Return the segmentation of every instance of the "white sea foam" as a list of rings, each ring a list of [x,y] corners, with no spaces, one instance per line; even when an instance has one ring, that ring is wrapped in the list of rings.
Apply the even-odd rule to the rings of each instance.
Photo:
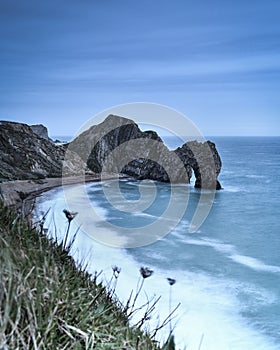
[[[261,271],[275,273],[280,273],[280,266],[270,265],[265,264],[265,263],[258,259],[252,257],[241,255],[235,254],[230,256],[231,259],[236,262],[257,271]]]
[[[233,245],[229,244],[226,244],[218,241],[207,239],[203,239],[203,238],[199,240],[197,239],[188,239],[187,242],[189,244],[195,245],[206,246],[214,248],[217,251],[225,253],[231,253],[235,249]]]
[[[150,298],[154,295],[163,296],[156,307],[160,317],[151,320],[150,327],[152,329],[169,314],[169,286],[166,280],[167,277],[175,278],[177,282],[172,288],[172,306],[181,305],[176,314],[175,338],[178,349],[198,350],[201,342],[200,350],[238,350],[243,349],[266,350],[275,350],[280,348],[248,324],[246,320],[239,315],[242,307],[238,298],[240,291],[247,294],[249,299],[266,301],[271,300],[271,296],[267,296],[264,290],[258,290],[249,283],[245,285],[230,279],[219,279],[203,273],[194,273],[186,271],[168,269],[163,265],[161,269],[151,266],[154,270],[154,274],[144,282],[144,291],[140,296],[137,307],[146,302],[146,293]],[[122,268],[116,291],[121,301],[125,302],[129,296],[131,290],[135,290],[139,276],[139,267],[146,262],[137,263],[126,250],[111,248],[94,241],[81,231],[77,237],[73,250],[73,255],[77,261],[86,260],[88,271],[92,273],[96,271],[103,271],[101,278],[105,281],[109,281],[112,274],[111,265],[116,265]],[[57,190],[43,195],[37,206],[38,212],[45,211],[52,206],[49,223],[53,222],[50,218],[55,217],[56,226],[60,228],[62,237],[67,223],[61,211],[66,207],[61,191]],[[190,244],[209,246],[226,253],[239,262],[244,262],[240,255],[234,254],[234,247],[220,241],[203,237],[196,239],[178,232],[172,234]],[[163,340],[169,332],[167,327],[158,334],[158,339]],[[262,266],[258,260],[249,258],[249,264],[256,266]],[[142,315],[136,313],[132,322],[136,322]],[[82,215],[82,208],[77,208],[78,213]],[[72,234],[77,229],[72,226]],[[98,222],[92,223],[93,229]],[[155,259],[158,253],[153,252]],[[88,218],[85,214],[84,219]]]
[[[253,257],[237,254],[235,245],[227,244],[222,242],[218,240],[201,237],[200,239],[196,239],[190,238],[185,234],[179,233],[173,233],[173,235],[177,237],[180,241],[190,245],[205,246],[211,247],[217,251],[223,253],[225,253],[227,257],[236,262],[257,271],[261,271],[275,273],[280,273],[280,266],[270,265],[266,264],[260,260]]]
[[[194,238],[188,234],[187,235],[187,231],[182,230],[181,226],[180,229],[178,229],[174,230],[171,234],[175,237],[181,242],[189,245],[204,246],[211,247],[217,251],[220,252],[228,254],[228,253],[232,254],[236,251],[234,246],[230,244],[225,243],[219,240],[201,236],[198,238]]]
[[[233,174],[234,176],[235,172],[233,171],[227,170],[223,170],[222,174],[223,176],[228,175],[232,175]]]
[[[241,187],[235,186],[228,186],[224,184],[223,191],[224,192],[232,192],[230,193],[244,192],[244,191]]]
[[[58,228],[65,227],[67,222],[62,213],[64,208],[68,208],[67,203],[71,202],[71,211],[79,212],[75,219],[76,229],[80,227],[83,232],[90,236],[90,238],[102,243],[105,235],[107,242],[111,242],[112,246],[117,245],[126,244],[126,238],[119,235],[116,230],[102,227],[102,223],[108,215],[108,211],[104,208],[97,205],[92,206],[92,210],[89,212],[83,209],[85,199],[81,194],[81,185],[69,186],[63,190],[62,189],[49,191],[47,197],[41,197],[38,202],[39,212],[46,211],[51,208],[50,214],[47,219],[46,224],[49,228],[50,231],[54,230],[58,231]],[[60,228],[58,235],[58,238],[65,233],[65,228],[63,232]],[[53,202],[49,196],[54,195],[55,198]],[[42,199],[46,198],[46,200]]]
[[[265,176],[261,175],[250,174],[245,176],[248,178],[251,178],[256,179],[261,178],[265,178]]]
[[[158,217],[154,215],[142,212],[137,212],[132,214],[135,216],[141,217],[152,218],[157,219]]]

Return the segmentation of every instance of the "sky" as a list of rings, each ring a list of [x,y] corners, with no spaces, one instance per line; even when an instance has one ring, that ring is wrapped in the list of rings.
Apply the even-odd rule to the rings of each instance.
[[[166,105],[181,112],[193,121],[204,135],[280,135],[280,0],[238,0],[234,1],[224,0],[195,1],[185,0],[137,0],[61,0],[57,1],[19,0],[0,0],[0,119],[23,122],[28,124],[41,123],[47,126],[51,135],[72,135],[90,118],[101,111],[115,105],[136,102],[150,102]]]

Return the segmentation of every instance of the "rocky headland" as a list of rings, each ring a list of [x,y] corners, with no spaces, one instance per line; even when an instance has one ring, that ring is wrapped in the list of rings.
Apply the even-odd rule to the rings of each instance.
[[[148,179],[165,182],[178,183],[189,183],[193,171],[196,178],[195,187],[207,189],[222,189],[218,180],[218,176],[221,170],[222,162],[214,143],[210,141],[202,143],[195,141],[186,142],[183,146],[178,148],[174,151],[169,150],[155,131],[141,131],[137,124],[133,120],[113,115],[109,115],[102,123],[93,126],[81,134],[70,144],[68,149],[74,154],[78,154],[81,158],[94,173],[108,172],[127,175],[137,179]],[[71,156],[66,158],[71,160]]]
[[[41,126],[29,126],[25,124],[13,122],[0,121],[0,182],[10,180],[34,180],[57,177],[61,177],[62,173],[62,167],[67,145],[56,146],[49,138],[46,128]],[[81,165],[78,157],[72,156],[73,162],[68,162],[68,168],[64,167],[64,172],[68,175],[74,175],[78,173]]]
[[[173,151],[169,150],[155,131],[141,131],[137,124],[132,120],[110,114],[102,123],[91,127],[76,138],[70,144],[57,145],[50,139],[46,128],[41,125],[30,126],[21,123],[0,121],[0,182],[4,183],[0,186],[0,193],[11,191],[11,185],[4,184],[8,181],[21,180],[15,182],[21,188],[17,190],[17,201],[27,196],[29,192],[39,192],[61,184],[61,178],[68,178],[69,183],[81,182],[85,175],[89,176],[87,181],[99,179],[101,174],[105,173],[107,178],[111,178],[115,176],[127,176],[138,179],[148,179],[165,182],[178,183],[189,183],[193,171],[196,178],[195,187],[207,189],[221,189],[218,179],[222,164],[220,157],[214,143],[210,141],[202,143],[195,141],[186,142],[183,146]],[[30,185],[23,185],[22,180]]]

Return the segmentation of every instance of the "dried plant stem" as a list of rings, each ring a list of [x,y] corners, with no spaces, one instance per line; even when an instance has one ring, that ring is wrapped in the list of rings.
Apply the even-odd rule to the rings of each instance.
[[[116,349],[139,349],[160,350],[159,343],[154,341],[148,333],[129,325],[129,320],[116,297],[101,283],[97,282],[98,275],[93,276],[81,269],[69,254],[69,250],[74,240],[69,240],[70,230],[62,243],[50,238],[41,230],[30,229],[29,224],[21,216],[0,206],[0,267],[0,324],[0,349],[35,349],[39,350],[52,349],[97,349],[101,350]],[[61,249],[63,245],[67,250]]]
[[[65,250],[66,248],[66,246],[69,234],[71,223],[71,221],[68,221],[67,229],[66,232],[62,246],[62,249]]]
[[[170,323],[171,319],[173,319],[172,315],[174,315],[174,314],[178,308],[179,308],[181,304],[179,303],[164,320],[160,325],[155,328],[152,334],[152,338],[154,338],[160,329],[161,329]]]
[[[170,284],[169,289],[169,315],[171,314],[172,302],[172,287]],[[170,335],[172,332],[172,319],[170,319]]]

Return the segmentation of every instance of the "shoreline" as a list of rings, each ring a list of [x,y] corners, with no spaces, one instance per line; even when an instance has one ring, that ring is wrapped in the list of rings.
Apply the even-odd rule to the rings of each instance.
[[[99,173],[94,175],[78,176],[74,176],[54,178],[47,178],[36,180],[20,180],[8,181],[0,183],[0,200],[4,205],[4,206],[22,210],[23,208],[24,213],[28,213],[32,207],[32,204],[36,197],[43,193],[58,187],[84,183],[97,182],[105,180],[112,180],[121,178],[125,178],[128,176],[123,176],[116,174],[102,174],[102,179]]]

